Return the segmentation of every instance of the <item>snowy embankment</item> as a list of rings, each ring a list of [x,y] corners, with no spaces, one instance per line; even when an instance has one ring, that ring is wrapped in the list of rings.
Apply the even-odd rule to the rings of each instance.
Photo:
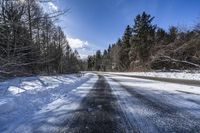
[[[97,78],[94,74],[86,74],[84,75],[72,75],[50,76],[42,76],[21,78],[17,78],[0,83],[0,132],[33,132],[33,130],[40,132],[50,132],[46,130],[50,130],[52,132],[57,131],[60,127],[56,127],[56,123],[61,123],[60,119],[68,119],[64,117],[67,112],[75,110],[79,105],[79,103],[85,95],[89,92],[91,84],[94,84]],[[55,126],[48,126],[43,123],[49,123]]]
[[[180,72],[123,72],[117,73],[119,72],[115,72],[112,74],[119,74],[133,76],[143,76],[150,77],[165,78],[179,79],[190,80],[200,80],[200,73],[196,73]]]

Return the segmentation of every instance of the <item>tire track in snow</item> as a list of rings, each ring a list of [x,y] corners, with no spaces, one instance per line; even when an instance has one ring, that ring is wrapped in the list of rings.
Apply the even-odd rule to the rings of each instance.
[[[117,98],[118,103],[123,110],[123,113],[129,126],[130,132],[132,128],[133,129],[135,129],[131,131],[138,133],[159,133],[159,132],[156,126],[150,121],[149,121],[147,117],[144,117],[153,114],[147,110],[146,111],[144,107],[141,103],[140,100],[139,100],[135,98],[130,94],[122,88],[120,84],[112,79],[108,78],[107,77],[108,82],[110,85],[112,89],[112,92]]]
[[[112,91],[109,85],[103,76],[99,76],[98,80],[91,91],[90,92],[85,98],[82,102],[79,109],[75,112],[73,117],[70,122],[68,122],[62,132],[73,133],[80,133],[78,132],[85,133],[121,133],[130,132],[129,130],[128,132],[127,124],[121,112],[122,111],[117,104],[116,98],[112,93]]]
[[[148,112],[145,114],[140,114],[140,116],[132,116],[136,118],[131,120],[133,121],[131,122],[136,122],[141,133],[142,132],[146,132],[147,128],[145,128],[145,125],[151,125],[150,123],[154,124],[154,127],[157,128],[157,132],[164,132],[189,133],[196,133],[200,131],[200,120],[194,117],[188,113],[184,111],[184,110],[177,107],[173,106],[167,104],[166,101],[159,101],[153,97],[146,95],[149,92],[143,93],[137,91],[137,88],[132,88],[128,86],[123,85],[117,80],[113,78],[112,78],[114,82],[117,82],[121,88],[125,88],[123,90],[127,92],[132,96],[128,98],[135,99],[131,102],[134,102],[132,107],[137,107],[136,103],[137,104],[141,104],[137,106],[139,108],[145,112]],[[136,108],[131,108],[130,108],[130,112],[132,109],[133,113]],[[122,106],[126,105],[128,101],[124,100],[125,103]],[[116,91],[114,86],[113,92],[114,91]],[[142,125],[144,126],[142,129]],[[131,116],[130,114],[128,115]]]

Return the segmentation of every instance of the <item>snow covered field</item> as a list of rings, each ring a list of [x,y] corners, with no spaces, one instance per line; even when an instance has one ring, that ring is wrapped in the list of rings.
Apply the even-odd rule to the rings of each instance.
[[[4,132],[8,133],[13,132],[31,132],[32,129],[37,129],[38,132],[47,132],[52,131],[50,132],[58,131],[60,127],[59,122],[63,122],[63,119],[67,120],[67,112],[75,110],[78,106],[83,97],[87,94],[92,87],[95,82],[96,82],[97,78],[94,74],[86,74],[82,76],[73,75],[51,76],[25,77],[27,78],[17,78],[0,83],[0,132]]]
[[[155,77],[170,78],[179,79],[194,80],[200,80],[200,73],[196,73],[180,72],[124,72],[120,73],[114,72],[114,74],[121,74],[126,75],[141,76]]]

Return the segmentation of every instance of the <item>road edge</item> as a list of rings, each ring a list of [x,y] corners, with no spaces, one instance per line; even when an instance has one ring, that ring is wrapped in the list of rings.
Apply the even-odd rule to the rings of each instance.
[[[144,76],[133,75],[121,74],[112,73],[102,72],[97,72],[101,74],[106,74],[120,76],[129,77],[143,79],[158,81],[172,83],[179,84],[188,85],[200,87],[200,81],[198,80],[190,80],[182,79],[168,78],[160,77]]]

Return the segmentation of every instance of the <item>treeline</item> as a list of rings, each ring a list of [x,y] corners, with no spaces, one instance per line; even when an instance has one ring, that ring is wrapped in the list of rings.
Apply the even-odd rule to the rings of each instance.
[[[96,53],[96,55],[90,56],[87,58],[88,70],[107,71],[146,71],[158,69],[161,70],[182,69],[188,69],[192,70],[200,68],[200,24],[197,24],[193,29],[189,30],[184,30],[174,26],[171,26],[168,31],[158,27],[153,23],[154,17],[147,13],[143,12],[135,17],[133,26],[127,26],[123,35],[116,43],[109,46],[103,53],[99,49]]]
[[[80,68],[80,61],[79,56],[77,51],[73,51],[70,47],[67,41],[64,33],[61,28],[55,24],[58,16],[63,14],[65,12],[57,11],[49,13],[48,14],[44,12],[41,3],[42,1],[37,0],[0,0],[0,76],[10,76],[30,74],[43,74],[66,73],[77,72]],[[44,2],[50,2],[48,1],[43,1]]]

